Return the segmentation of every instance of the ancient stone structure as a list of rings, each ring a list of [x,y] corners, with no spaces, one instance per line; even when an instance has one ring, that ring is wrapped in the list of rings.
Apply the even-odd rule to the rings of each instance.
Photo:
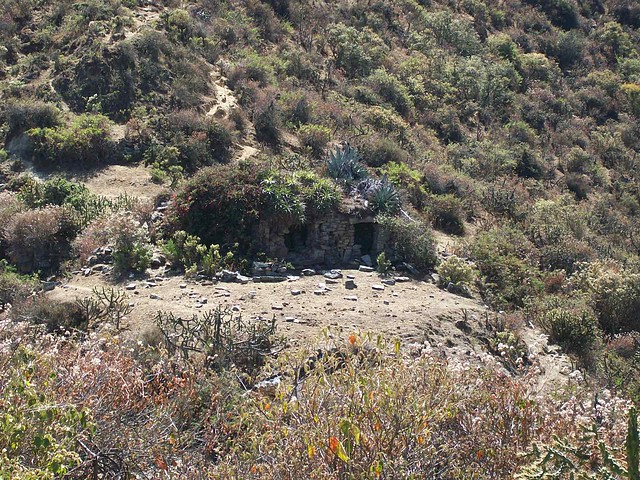
[[[331,211],[321,217],[315,218],[302,225],[298,225],[288,222],[278,223],[262,222],[258,229],[259,242],[268,256],[272,258],[285,259],[298,267],[320,264],[330,266],[341,265],[368,255],[373,260],[385,248],[386,236],[369,212],[358,211],[352,212]]]

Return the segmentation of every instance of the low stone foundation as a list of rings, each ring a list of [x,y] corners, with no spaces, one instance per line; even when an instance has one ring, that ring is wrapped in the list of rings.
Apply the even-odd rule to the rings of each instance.
[[[386,237],[372,217],[359,217],[337,212],[331,212],[321,217],[302,225],[287,223],[277,224],[264,222],[259,225],[258,232],[259,243],[263,246],[265,252],[270,258],[285,259],[298,267],[320,264],[331,266],[335,266],[359,259],[364,255],[368,255],[373,259],[384,249]]]

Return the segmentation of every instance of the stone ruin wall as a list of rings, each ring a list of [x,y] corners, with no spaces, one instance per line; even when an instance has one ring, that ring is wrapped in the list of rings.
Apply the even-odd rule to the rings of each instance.
[[[312,220],[302,228],[306,228],[306,244],[291,251],[287,246],[286,237],[294,228],[301,228],[289,223],[278,224],[266,222],[262,222],[258,229],[259,242],[263,247],[265,253],[271,258],[284,259],[300,267],[321,264],[329,266],[337,266],[360,258],[362,253],[356,244],[354,247],[355,225],[361,223],[374,224],[375,232],[371,255],[375,259],[376,254],[383,250],[385,237],[374,222],[372,217],[361,218],[337,212],[330,212],[323,216]]]

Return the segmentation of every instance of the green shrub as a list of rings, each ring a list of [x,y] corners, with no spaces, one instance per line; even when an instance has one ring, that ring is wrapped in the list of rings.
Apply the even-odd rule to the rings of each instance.
[[[478,278],[478,274],[475,265],[457,256],[452,255],[440,263],[436,270],[439,277],[438,286],[448,289],[455,292],[470,295],[471,290]]]
[[[428,198],[427,203],[427,211],[432,220],[434,227],[448,233],[455,235],[463,235],[465,231],[464,222],[464,214],[461,200],[453,195],[446,194],[444,195],[433,195]]]
[[[314,156],[319,157],[323,155],[328,144],[331,139],[332,132],[329,128],[322,125],[317,125],[313,124],[311,125],[302,125],[298,130],[298,135],[302,146],[310,149]]]
[[[62,206],[67,205],[80,209],[88,200],[91,195],[89,191],[84,185],[67,180],[65,178],[57,176],[42,182],[27,177],[25,180],[18,193],[19,198],[30,208],[38,208],[50,205]]]
[[[229,252],[223,257],[220,252],[219,245],[211,245],[208,247],[202,244],[199,238],[182,231],[177,231],[173,235],[163,246],[163,250],[169,260],[173,266],[184,268],[186,274],[193,274],[200,270],[206,275],[213,276],[224,268],[229,268],[233,265],[234,259],[233,253]]]
[[[479,233],[469,247],[471,257],[479,269],[482,277],[481,287],[484,298],[494,307],[510,309],[516,306],[523,306],[525,297],[538,296],[543,290],[543,285],[539,277],[539,272],[533,265],[537,264],[537,258],[534,246],[529,241],[521,232],[512,228],[502,228]]]
[[[64,166],[82,169],[95,166],[106,161],[114,156],[115,144],[110,138],[110,121],[102,115],[82,115],[75,118],[70,126],[39,128],[31,129],[27,133],[33,145],[34,157],[37,162],[46,167]]]
[[[61,119],[59,110],[54,105],[35,100],[24,100],[11,102],[7,104],[2,116],[8,127],[8,138],[34,128],[51,128],[59,125]]]
[[[391,251],[390,258],[394,256],[409,263],[421,272],[426,272],[434,268],[437,262],[437,256],[434,242],[430,228],[422,223],[417,221],[411,221],[398,217],[383,215],[377,218],[379,223],[384,231],[389,235],[389,241],[388,245]]]
[[[403,163],[390,162],[383,167],[380,171],[396,188],[403,190],[405,196],[414,207],[420,210],[424,207],[428,197],[428,193],[422,181],[422,175],[416,170],[412,169]]]
[[[387,53],[388,49],[384,42],[377,34],[367,27],[361,30],[345,25],[341,23],[332,27],[328,33],[328,41],[332,48],[336,63],[336,65],[344,70],[347,76],[354,78],[368,75],[373,70],[380,65]]]
[[[391,261],[388,260],[385,252],[381,252],[376,259],[376,265],[378,273],[385,275],[391,271],[392,265]]]
[[[85,438],[96,430],[89,409],[80,408],[71,402],[58,402],[53,385],[59,378],[51,355],[43,355],[27,347],[20,346],[5,358],[5,371],[0,381],[0,402],[3,406],[3,424],[0,430],[0,475],[6,478],[51,480],[64,477],[72,470],[80,465],[82,461],[77,444],[77,438]],[[33,377],[44,370],[47,374],[43,378]]]
[[[388,72],[383,68],[377,70],[370,76],[366,80],[367,84],[383,99],[390,104],[401,115],[405,117],[411,114],[413,107],[413,102],[405,85],[396,77]]]
[[[375,137],[364,142],[360,148],[363,158],[367,165],[374,167],[381,167],[390,162],[399,164],[407,161],[408,155],[397,142],[392,139],[384,137]]]
[[[613,262],[592,262],[579,271],[572,280],[574,285],[591,297],[591,301],[602,329],[606,333],[611,335],[623,332],[640,331],[640,318],[637,314],[640,310],[640,274],[625,269]]]
[[[559,345],[568,352],[576,354],[585,360],[593,356],[600,337],[600,331],[598,327],[598,322],[593,310],[579,296],[569,300],[558,296],[548,296],[534,302],[526,308],[532,319],[544,332],[548,334],[551,341]]]

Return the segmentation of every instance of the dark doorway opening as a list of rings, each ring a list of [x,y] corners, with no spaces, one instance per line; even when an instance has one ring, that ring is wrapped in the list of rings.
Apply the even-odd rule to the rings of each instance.
[[[360,245],[360,251],[362,255],[371,254],[373,249],[374,243],[375,228],[373,223],[359,223],[354,225],[354,245]]]
[[[285,234],[284,239],[285,245],[290,252],[302,252],[307,248],[308,229],[306,225],[302,225],[298,226],[293,226],[289,228],[289,232]]]

